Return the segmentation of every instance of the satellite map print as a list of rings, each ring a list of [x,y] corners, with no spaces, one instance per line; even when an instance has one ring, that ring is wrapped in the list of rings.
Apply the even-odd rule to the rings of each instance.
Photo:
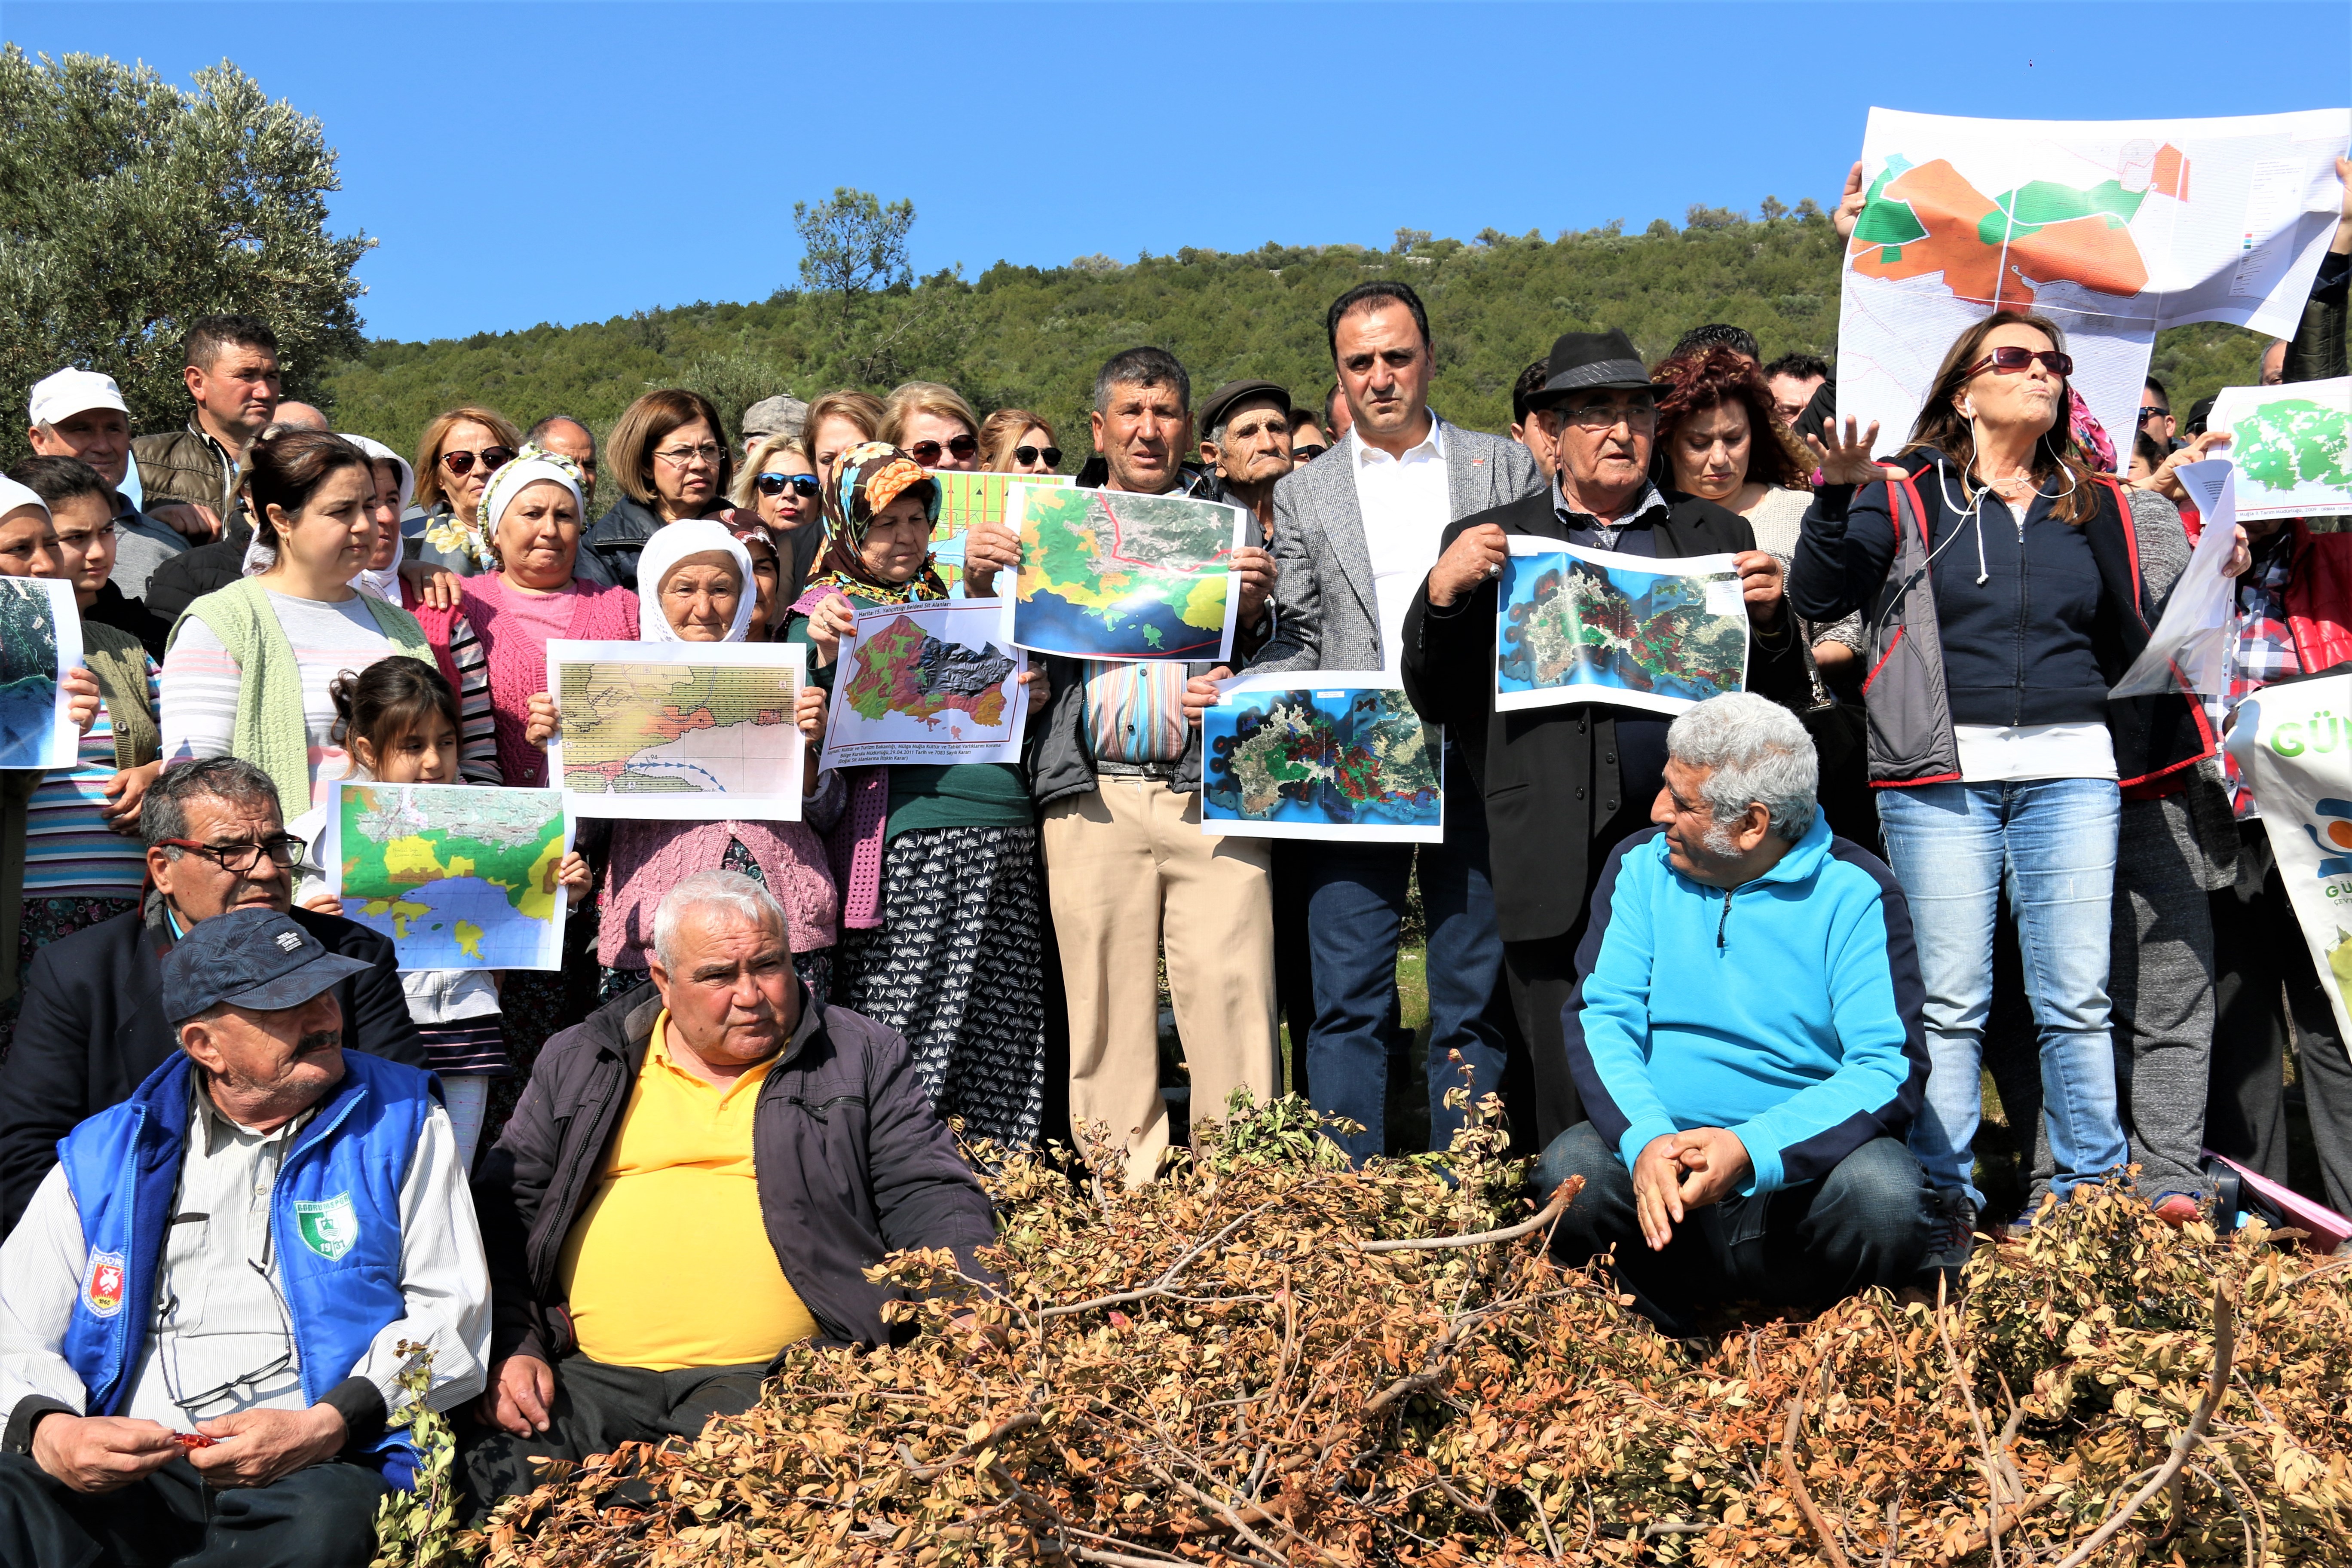
[[[1726,556],[1678,561],[1679,572],[1642,571],[1565,545],[1556,550],[1514,555],[1506,569],[1498,599],[1496,707],[1505,710],[1574,701],[1607,701],[1673,713],[1717,694],[1743,689],[1748,650],[1748,619],[1737,576]]]
[[[1007,511],[1016,518],[1023,552],[1016,595],[1005,612],[1008,641],[1037,650],[1094,659],[1219,658],[1230,656],[1228,570],[1242,516],[1235,508],[1179,496],[1148,496],[1067,487],[1013,486]]]
[[[1418,719],[1402,691],[1393,687],[1292,689],[1272,684],[1297,677],[1267,676],[1267,685],[1230,689],[1203,719],[1204,773],[1203,829],[1212,834],[1438,842],[1444,832],[1439,731]]]
[[[71,755],[70,742],[64,757],[55,754],[59,671],[58,620],[54,598],[43,583],[30,578],[0,578],[0,765],[15,768],[66,766]]]
[[[564,897],[557,879],[568,837],[561,790],[345,784],[337,787],[336,884],[346,915],[392,940],[403,969],[555,968],[560,965]]]

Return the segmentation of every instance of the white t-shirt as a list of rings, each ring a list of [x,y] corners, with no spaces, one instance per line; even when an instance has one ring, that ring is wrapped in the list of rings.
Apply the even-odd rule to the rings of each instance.
[[[2114,780],[2117,777],[2110,730],[2102,722],[2081,722],[2013,726],[1957,725],[1953,726],[1963,783],[1968,784],[2076,778]]]
[[[1374,582],[1384,667],[1392,676],[1400,669],[1406,613],[1424,577],[1438,558],[1441,540],[1452,519],[1442,421],[1433,415],[1429,435],[1398,458],[1366,444],[1353,428],[1346,438]]]

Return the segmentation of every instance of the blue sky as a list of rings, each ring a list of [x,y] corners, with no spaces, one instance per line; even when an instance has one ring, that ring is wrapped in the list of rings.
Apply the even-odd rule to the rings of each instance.
[[[8,0],[0,30],[28,50],[143,59],[176,81],[226,57],[323,124],[343,175],[333,224],[382,240],[360,267],[370,335],[415,339],[577,321],[695,300],[757,300],[797,278],[792,205],[848,184],[915,202],[917,268],[1064,263],[1076,255],[1350,241],[1384,246],[1399,226],[1458,237],[1681,217],[1690,203],[1750,208],[1765,195],[1833,202],[1871,105],[2008,118],[2092,119],[2246,113],[2342,105],[2351,94],[2352,7],[2345,5],[1691,5],[1253,4],[932,5],[352,4],[42,4]]]

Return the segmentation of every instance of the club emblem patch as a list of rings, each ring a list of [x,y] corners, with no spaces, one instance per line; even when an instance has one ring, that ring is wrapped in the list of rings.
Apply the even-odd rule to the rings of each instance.
[[[358,1238],[356,1213],[348,1192],[324,1200],[315,1201],[298,1200],[295,1205],[298,1231],[304,1244],[316,1254],[330,1261],[338,1260],[348,1253]]]
[[[102,1319],[110,1319],[121,1310],[124,1295],[124,1257],[119,1252],[94,1251],[89,1257],[83,1290],[85,1303],[94,1315]]]

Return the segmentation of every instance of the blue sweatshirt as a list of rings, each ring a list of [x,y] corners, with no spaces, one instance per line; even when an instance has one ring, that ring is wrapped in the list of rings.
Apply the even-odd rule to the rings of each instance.
[[[1921,1021],[1923,996],[1906,902],[1888,867],[1831,831],[1818,813],[1811,829],[1766,875],[1727,892],[1673,870],[1663,830],[1654,827],[1622,842],[1603,869],[1578,959],[1580,985],[1563,1012],[1570,1065],[1594,1130],[1615,1144],[1629,1171],[1653,1139],[1696,1127],[1721,1127],[1740,1137],[1753,1166],[1741,1195],[1766,1194],[1825,1176],[1851,1152],[1879,1135],[1902,1137],[1919,1109],[1929,1068]]]

